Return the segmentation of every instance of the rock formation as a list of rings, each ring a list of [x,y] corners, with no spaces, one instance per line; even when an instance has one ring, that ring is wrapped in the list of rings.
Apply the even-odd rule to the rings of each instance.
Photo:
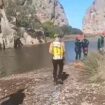
[[[26,42],[24,43],[29,44],[35,44],[35,34],[34,37],[31,36],[27,37],[28,34],[27,30],[33,30],[33,31],[42,29],[42,23],[49,21],[52,21],[54,24],[59,26],[68,25],[68,21],[65,15],[64,10],[62,6],[59,2],[58,0],[0,0],[0,8],[1,14],[0,18],[1,22],[0,21],[1,27],[2,28],[0,28],[2,32],[1,31],[0,40],[1,40],[0,42],[2,45],[3,41],[2,41],[3,39],[6,44],[7,42],[6,47],[13,47],[13,42],[15,34],[16,35],[24,37],[22,39],[26,40],[26,37],[28,38]],[[24,28],[26,32],[22,33],[21,30],[21,28]],[[43,42],[43,41],[44,40],[40,41]],[[29,38],[29,42],[28,40]],[[23,34],[20,34],[21,33]],[[30,42],[32,43],[29,43]]]
[[[35,15],[34,17],[36,16],[38,20],[42,23],[48,21],[53,21],[56,25],[60,26],[67,25],[68,23],[68,21],[65,14],[63,7],[58,0],[17,0],[19,1],[15,0],[4,0],[5,2],[5,7],[7,11],[8,14],[10,15],[10,14],[12,15],[17,13],[17,14],[21,14],[22,10],[24,11],[22,12],[26,11],[24,10],[23,9],[27,9],[25,8],[29,9],[27,11],[29,13],[27,13],[30,18],[32,14]],[[11,14],[10,12],[14,11],[9,8],[15,9],[13,10],[15,10],[13,13]],[[15,13],[14,12],[17,12]]]
[[[51,21],[55,23],[55,25],[61,26],[69,24],[68,23],[68,21],[64,12],[63,6],[60,4],[58,0],[32,0],[33,4],[35,7],[36,11],[36,15],[38,18],[42,23],[47,21]]]
[[[85,33],[89,33],[96,34],[101,33],[105,31],[105,0],[95,0],[90,8],[89,8],[83,21],[83,30]]]
[[[6,48],[11,47],[15,46],[14,45],[14,41],[13,37],[14,37],[15,30],[12,29],[11,25],[8,20],[5,13],[4,8],[4,4],[3,0],[1,0],[0,3],[0,16],[1,14],[0,19],[0,47],[4,48],[3,47],[5,48],[6,46]]]

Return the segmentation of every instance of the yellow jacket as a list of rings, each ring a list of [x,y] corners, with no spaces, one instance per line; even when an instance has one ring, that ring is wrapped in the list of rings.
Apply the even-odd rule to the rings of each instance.
[[[58,60],[59,59],[63,59],[64,57],[65,51],[65,47],[64,42],[56,41],[55,41],[51,43],[49,49],[49,53],[53,55],[53,59]]]

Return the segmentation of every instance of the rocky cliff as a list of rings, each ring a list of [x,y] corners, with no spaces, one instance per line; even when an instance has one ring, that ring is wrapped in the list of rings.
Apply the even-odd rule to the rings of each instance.
[[[105,0],[95,0],[90,8],[89,8],[83,21],[83,31],[86,33],[95,33],[93,34],[101,33],[105,31]]]
[[[35,30],[33,31],[39,30],[43,30],[42,27],[42,23],[49,21],[51,21],[56,25],[60,26],[67,25],[68,23],[68,21],[64,12],[64,10],[62,6],[59,2],[58,0],[0,0],[1,22],[1,30],[2,35],[0,35],[0,40],[2,40],[2,36],[7,43],[8,41],[8,45],[9,44],[7,36],[11,36],[12,33],[12,37],[11,42],[13,42],[13,38],[15,35],[13,34],[16,34],[24,37],[25,36],[29,35],[24,31],[28,30]],[[28,43],[29,45],[30,43],[32,44],[34,43],[35,45],[35,39],[33,42],[33,39],[29,38],[31,40],[27,42],[28,39],[25,37],[23,42],[26,44]],[[21,28],[25,30],[21,32]],[[10,28],[13,32],[9,32]],[[0,41],[0,43],[2,42],[4,41]],[[25,32],[25,34],[24,36],[24,32]],[[9,46],[11,46],[10,44]],[[13,43],[12,44],[13,46]]]
[[[41,23],[48,21],[53,21],[56,25],[60,26],[67,25],[68,23],[68,21],[65,14],[63,7],[59,2],[58,0],[4,0],[4,3],[7,15],[11,18],[13,19],[13,15],[15,18],[17,15],[21,15],[19,16],[25,15],[29,18],[31,18],[32,15],[38,19]]]
[[[68,23],[66,16],[63,8],[63,7],[59,2],[58,0],[32,0],[33,3],[32,3],[35,7],[36,11],[36,15],[38,18],[42,23],[47,21],[51,21],[55,23],[55,25],[61,26],[69,24]]]

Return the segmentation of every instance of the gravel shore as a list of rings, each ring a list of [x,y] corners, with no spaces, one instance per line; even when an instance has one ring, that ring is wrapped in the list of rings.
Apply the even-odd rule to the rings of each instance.
[[[18,74],[7,77],[4,77],[0,79],[0,105],[105,105],[105,82],[99,83],[89,83],[83,74],[84,74],[82,69],[80,68],[75,67],[73,64],[69,64],[64,67],[64,73],[65,71],[68,75],[69,73],[69,77],[65,80],[63,85],[59,84],[58,85],[54,85],[52,76],[52,72],[51,68],[46,68],[39,70],[27,73],[22,74]]]

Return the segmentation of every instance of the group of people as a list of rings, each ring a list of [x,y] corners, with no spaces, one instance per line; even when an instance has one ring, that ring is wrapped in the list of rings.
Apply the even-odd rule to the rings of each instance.
[[[82,51],[84,55],[85,58],[88,54],[88,51],[89,41],[86,37],[85,35],[83,39],[81,39],[78,37],[76,37],[75,44],[75,51],[76,55],[75,59],[78,60],[82,59],[81,58]]]
[[[53,70],[53,74],[54,84],[63,84],[63,72],[64,74],[63,70],[64,62],[65,57],[64,59],[65,53],[65,45],[63,41],[62,40],[61,36],[57,35],[55,35],[55,40],[51,43],[49,48],[49,52],[52,56]],[[86,39],[85,35],[83,40],[81,40],[77,37],[76,36],[75,44],[75,48],[76,58],[75,56],[76,60],[80,60],[81,58],[81,56],[82,50],[85,57],[86,57],[88,53],[88,49],[89,43],[88,39]],[[58,68],[59,66],[59,70]]]
[[[65,53],[65,45],[63,41],[62,42],[62,37],[58,35],[55,35],[55,40],[51,43],[49,48],[49,52],[52,56],[53,70],[53,74],[54,84],[63,84],[63,72],[64,74],[63,70],[64,62],[65,57],[64,59]],[[76,60],[80,60],[81,58],[82,52],[84,56],[85,59],[87,57],[88,53],[89,41],[84,34],[83,36],[82,34],[82,38],[78,37],[76,37],[75,42],[75,50],[74,48],[75,52],[75,58]],[[99,51],[103,51],[104,49],[104,36],[102,35],[100,35],[97,42],[97,47]],[[59,70],[58,68],[59,66]]]

